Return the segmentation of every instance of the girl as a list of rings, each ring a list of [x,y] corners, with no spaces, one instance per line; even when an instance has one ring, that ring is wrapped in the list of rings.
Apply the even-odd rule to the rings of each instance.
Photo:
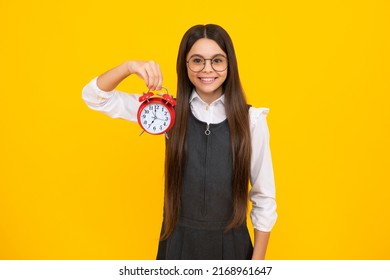
[[[240,81],[235,53],[231,39],[225,30],[217,25],[195,25],[187,31],[181,41],[177,61],[178,84],[177,89],[176,120],[166,141],[164,215],[162,230],[156,259],[264,259],[271,229],[277,219],[274,180],[266,117],[268,108],[255,108],[246,104],[244,94]],[[159,90],[162,86],[163,78],[158,64],[152,61],[127,61],[95,78],[83,88],[83,98],[89,107],[115,118],[122,118],[137,123],[137,111],[140,104],[139,95],[120,92],[115,89],[120,82],[130,75],[135,74],[144,80],[149,90]],[[249,195],[252,202],[251,220],[255,229],[253,247],[246,224],[249,180],[252,186]]]

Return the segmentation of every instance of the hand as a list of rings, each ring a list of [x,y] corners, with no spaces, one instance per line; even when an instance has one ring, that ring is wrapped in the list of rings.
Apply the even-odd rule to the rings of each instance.
[[[162,86],[163,77],[159,66],[160,65],[153,61],[128,61],[127,63],[127,67],[129,71],[130,74],[135,74],[139,77],[144,80],[149,90],[159,90],[163,87]]]

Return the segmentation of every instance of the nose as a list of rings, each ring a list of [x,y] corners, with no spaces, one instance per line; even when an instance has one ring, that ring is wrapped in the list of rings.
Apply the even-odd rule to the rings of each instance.
[[[204,72],[211,72],[215,70],[212,67],[212,60],[210,59],[205,59],[205,65],[203,71]]]

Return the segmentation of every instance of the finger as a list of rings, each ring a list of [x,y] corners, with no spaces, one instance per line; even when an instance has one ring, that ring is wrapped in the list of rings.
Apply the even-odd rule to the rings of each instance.
[[[152,82],[150,83],[153,83],[153,88],[157,90],[161,90],[162,86],[162,81],[163,79],[161,70],[159,64],[153,61],[151,61],[151,66],[153,73],[154,78]]]
[[[156,86],[158,79],[158,75],[156,69],[156,65],[154,61],[150,61],[145,65],[145,69],[148,75],[148,88],[152,89],[150,90],[155,90],[157,85]]]
[[[149,88],[149,76],[146,70],[145,69],[141,69],[135,74],[138,76],[143,80],[144,80],[145,83],[148,88]]]
[[[163,81],[163,77],[159,64],[157,64],[157,71],[158,75],[157,88],[159,90],[161,90]]]

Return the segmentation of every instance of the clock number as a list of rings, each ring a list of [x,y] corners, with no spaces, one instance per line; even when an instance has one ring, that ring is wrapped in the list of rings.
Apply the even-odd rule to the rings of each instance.
[[[153,101],[149,103],[144,102],[140,107],[142,110],[138,109],[138,119],[139,123],[144,130],[145,131],[151,134],[158,134],[162,133],[168,129],[173,123],[174,113],[173,111],[171,115],[171,109],[169,103],[161,103],[164,101],[156,100],[156,102]]]

